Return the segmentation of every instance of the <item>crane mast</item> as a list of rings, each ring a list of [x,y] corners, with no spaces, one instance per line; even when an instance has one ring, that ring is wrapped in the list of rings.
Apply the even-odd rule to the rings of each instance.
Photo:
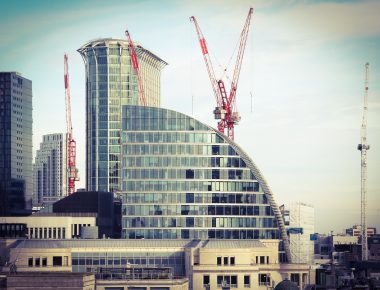
[[[68,63],[68,56],[66,53],[64,56],[64,79],[65,91],[66,111],[67,141],[67,169],[68,189],[67,191],[68,195],[75,193],[75,181],[79,181],[78,175],[78,171],[76,167],[76,143],[73,137],[72,131],[71,108],[71,99],[69,82]]]
[[[136,51],[132,40],[130,34],[128,30],[126,30],[125,33],[127,37],[128,41],[129,52],[130,54],[132,66],[134,70],[137,77],[138,86],[138,90],[140,102],[140,105],[145,106],[146,106],[145,92],[143,87],[142,78],[140,73],[138,61]]]
[[[215,78],[215,74],[205,38],[195,17],[191,15],[190,20],[194,23],[206,67],[217,104],[217,106],[213,112],[215,119],[220,120],[217,126],[219,131],[224,134],[227,129],[227,136],[234,141],[234,126],[239,122],[241,118],[236,108],[236,94],[243,58],[246,45],[253,8],[250,8],[242,31],[240,35],[240,42],[230,90],[229,94],[228,94],[223,80]]]
[[[362,247],[362,260],[364,261],[368,260],[367,223],[367,160],[367,150],[371,149],[367,142],[367,124],[368,102],[368,90],[369,68],[369,64],[368,61],[365,65],[365,73],[364,96],[363,115],[362,119],[361,134],[361,142],[357,148],[361,153],[361,233],[362,241],[361,239]]]

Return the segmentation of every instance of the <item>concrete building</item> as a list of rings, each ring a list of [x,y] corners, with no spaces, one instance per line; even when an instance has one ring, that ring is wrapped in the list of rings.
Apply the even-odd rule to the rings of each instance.
[[[67,141],[66,134],[59,133],[44,135],[43,140],[40,144],[40,148],[36,152],[35,161],[33,165],[33,206],[49,205],[59,200],[67,195],[68,191],[67,166]]]
[[[26,240],[16,243],[9,249],[11,262],[17,260],[17,269],[18,273],[33,272],[37,273],[46,272],[57,272],[90,273],[95,275],[96,280],[95,285],[97,290],[112,289],[106,287],[118,287],[123,290],[136,289],[152,290],[161,289],[179,290],[190,289],[208,289],[212,290],[223,289],[271,289],[283,280],[288,279],[298,284],[301,289],[308,284],[314,284],[314,272],[307,264],[280,264],[278,258],[278,240],[257,240],[253,241],[231,240],[209,240],[203,241],[195,240],[106,240]]]
[[[290,251],[292,256],[292,263],[301,263],[312,264],[314,255],[314,241],[311,240],[311,235],[315,234],[315,220],[314,207],[310,205],[300,202],[293,202],[287,207],[282,207],[282,211],[289,238]]]
[[[123,106],[122,148],[122,169],[123,227],[122,237],[128,239],[255,239],[280,239],[287,245],[287,238],[282,215],[274,200],[274,196],[260,171],[250,158],[238,145],[216,130],[182,113],[160,108],[135,106]]]
[[[25,209],[30,212],[32,208],[32,190],[33,192],[32,168],[32,82],[16,72],[0,72],[0,216],[25,214]]]
[[[369,237],[368,241],[369,255],[369,260],[375,260],[380,261],[380,235],[376,235]]]
[[[120,132],[121,126],[121,109],[123,105],[138,105],[139,101],[137,79],[131,64],[128,42],[122,39],[99,39],[91,41],[82,46],[78,51],[83,58],[86,70],[86,152],[87,156],[86,177],[86,190],[119,192],[121,186]],[[160,79],[161,71],[167,63],[153,53],[139,45],[135,43],[137,56],[145,92],[146,105],[151,106],[160,106]]]
[[[361,229],[362,229],[361,225],[354,225],[350,228],[346,229],[346,235],[360,237],[361,235]],[[377,234],[376,228],[374,227],[367,227],[367,233],[368,237],[370,237]]]
[[[0,227],[1,233],[7,228],[11,229],[14,224],[16,234],[17,224],[21,229],[21,225],[24,225],[25,231],[25,237],[29,239],[65,239],[80,238],[84,227],[97,227],[96,219],[96,215],[86,214],[66,216],[62,216],[51,214],[48,215],[34,215],[23,217],[0,217]],[[0,236],[0,238],[9,238],[9,236]]]

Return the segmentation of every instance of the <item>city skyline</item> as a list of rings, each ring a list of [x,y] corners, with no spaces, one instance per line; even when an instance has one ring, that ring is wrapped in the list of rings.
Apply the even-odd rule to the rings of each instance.
[[[124,38],[124,30],[128,28],[134,39],[169,63],[162,73],[161,107],[180,111],[215,127],[216,123],[212,115],[215,103],[193,25],[189,21],[189,16],[196,16],[212,52],[223,64],[229,61],[250,6],[255,8],[238,90],[237,103],[243,120],[235,130],[235,140],[255,161],[270,183],[278,204],[300,201],[313,204],[316,211],[316,230],[321,232],[340,231],[360,222],[360,152],[356,150],[360,137],[365,62],[370,62],[368,140],[370,145],[368,171],[369,226],[380,227],[380,182],[376,177],[380,174],[379,125],[379,76],[380,58],[376,54],[380,47],[380,22],[377,17],[380,5],[377,1],[315,1],[311,2],[285,1],[226,1],[216,4],[212,1],[163,1],[159,3],[152,1],[114,1],[110,4],[99,2],[56,2],[38,1],[33,3],[25,2],[23,6],[12,3],[2,3],[0,59],[0,71],[19,71],[25,77],[33,81],[33,137],[34,153],[44,134],[65,132],[65,111],[63,77],[63,53],[68,52],[72,102],[73,122],[81,180],[76,187],[85,187],[85,73],[82,59],[76,50],[89,40],[100,37]],[[253,110],[251,114],[251,91],[253,95]]]

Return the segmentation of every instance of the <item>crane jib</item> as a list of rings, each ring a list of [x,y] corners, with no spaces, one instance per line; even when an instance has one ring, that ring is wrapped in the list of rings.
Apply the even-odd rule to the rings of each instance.
[[[208,51],[205,39],[203,37],[201,40],[200,38],[200,43],[203,55],[208,54]]]
[[[134,69],[137,69],[138,67],[138,63],[137,58],[135,53],[133,53],[131,54],[131,58],[132,64]]]

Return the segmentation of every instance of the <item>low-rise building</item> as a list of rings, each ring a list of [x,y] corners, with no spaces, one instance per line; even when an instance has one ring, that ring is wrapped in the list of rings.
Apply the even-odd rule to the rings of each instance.
[[[307,264],[285,264],[279,263],[278,254],[278,240],[204,240],[114,240],[110,239],[96,240],[81,240],[24,240],[14,244],[10,251],[9,261],[14,261],[18,272],[58,272],[91,273],[95,275],[96,281],[96,289],[104,290],[108,287],[119,287],[116,289],[144,289],[148,290],[165,289],[171,290],[198,289],[267,289],[274,286],[286,278],[298,284],[301,288],[308,284],[314,284],[314,270]]]
[[[34,215],[23,217],[0,217],[0,238],[13,238],[24,237],[30,239],[63,239],[80,238],[84,227],[96,227],[96,214],[80,214],[62,215],[62,216],[51,213],[47,215]]]
[[[354,225],[350,228],[346,229],[346,234],[352,236],[360,237],[361,235],[362,228],[361,225]],[[374,235],[376,235],[377,232],[375,227],[367,227],[367,233],[368,237],[370,237]]]

